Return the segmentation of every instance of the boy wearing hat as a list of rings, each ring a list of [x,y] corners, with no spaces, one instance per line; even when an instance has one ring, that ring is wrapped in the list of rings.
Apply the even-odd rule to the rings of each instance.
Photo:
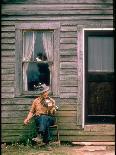
[[[52,99],[52,98],[48,96],[48,93],[49,87],[44,84],[38,86],[35,88],[39,89],[39,92],[40,96],[36,98],[33,102],[30,110],[27,116],[24,120],[24,124],[27,125],[32,117],[34,116],[35,118],[35,124],[36,122],[38,136],[37,137],[32,139],[33,140],[39,143],[43,143],[42,142],[46,144],[49,144],[50,138],[49,126],[50,126],[54,125],[55,121],[54,115],[56,110],[55,102],[56,101]]]

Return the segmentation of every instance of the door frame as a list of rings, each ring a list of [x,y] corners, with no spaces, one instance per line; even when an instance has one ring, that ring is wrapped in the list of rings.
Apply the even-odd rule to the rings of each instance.
[[[85,127],[85,101],[86,103],[85,98],[85,88],[86,90],[85,85],[86,80],[85,75],[86,77],[85,72],[85,54],[86,56],[85,51],[85,32],[88,31],[95,30],[99,30],[104,31],[104,30],[108,31],[111,30],[115,30],[112,28],[92,28],[94,27],[90,28],[91,27],[87,28],[78,27],[77,30],[77,36],[78,34],[77,39],[78,37],[77,41],[78,45],[77,52],[77,64],[78,76],[77,74],[78,80],[78,104],[82,105],[81,106],[81,114],[80,116],[82,129],[83,128]],[[79,117],[77,114],[77,119],[78,120],[79,120],[78,116]],[[77,121],[77,125],[79,122]]]

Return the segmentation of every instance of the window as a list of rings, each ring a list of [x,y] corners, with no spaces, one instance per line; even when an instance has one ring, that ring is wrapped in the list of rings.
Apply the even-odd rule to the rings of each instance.
[[[39,83],[43,84],[44,83],[50,87],[50,93],[57,96],[58,94],[58,63],[59,59],[58,54],[59,44],[59,25],[58,23],[52,24],[42,23],[44,24],[26,24],[28,25],[22,24],[17,26],[16,35],[16,86],[16,95],[36,95],[38,94],[38,90],[36,89]]]
[[[105,72],[113,72],[114,70],[114,55],[113,46],[114,48],[113,42],[114,44],[113,36],[113,32],[111,31],[94,31],[90,30],[92,31],[87,31],[86,33],[86,37],[88,37],[88,45],[87,45],[89,53],[88,56],[88,71]]]
[[[53,62],[52,57],[53,59],[53,32],[47,31],[24,31],[23,34],[23,59],[22,63],[23,69],[23,90],[28,91],[34,91],[36,85],[37,87],[38,83],[44,83],[49,86],[51,84],[50,79],[50,73],[48,61]]]

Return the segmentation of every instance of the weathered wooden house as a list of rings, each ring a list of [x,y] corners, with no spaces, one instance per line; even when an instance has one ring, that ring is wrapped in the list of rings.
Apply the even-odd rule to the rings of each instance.
[[[50,86],[50,94],[56,101],[56,103],[59,107],[57,114],[60,136],[60,141],[114,141],[114,87],[113,83],[114,79],[114,55],[113,32],[113,0],[35,0],[3,0],[1,22],[1,99],[2,103],[1,104],[2,142],[8,142],[19,141],[23,139],[23,136],[27,135],[31,132],[28,125],[27,127],[23,126],[23,121],[27,114],[33,100],[39,92],[33,88],[38,82],[45,83]]]

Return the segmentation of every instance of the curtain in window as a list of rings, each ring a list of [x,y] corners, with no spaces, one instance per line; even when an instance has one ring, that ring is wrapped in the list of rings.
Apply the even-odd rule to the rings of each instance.
[[[52,57],[53,53],[52,49],[53,50],[52,44],[53,46],[52,39],[52,32],[44,32],[43,35],[43,39],[42,37],[43,41],[43,47],[47,57],[48,61],[53,61],[53,55]]]
[[[97,37],[88,37],[88,70],[91,71],[113,71],[114,69],[114,51],[113,46],[114,48],[113,41],[113,37],[102,37],[104,36],[100,37],[96,36]]]
[[[28,61],[26,62],[28,63],[24,63],[23,72],[23,81],[24,83],[23,82],[24,90],[28,90],[27,86],[28,88],[27,79],[27,71],[29,63],[28,62],[29,61],[32,59],[33,59],[34,50],[35,36],[33,32],[25,32],[24,35],[24,40],[23,44],[24,42],[23,48],[24,46],[23,53],[23,61]]]

